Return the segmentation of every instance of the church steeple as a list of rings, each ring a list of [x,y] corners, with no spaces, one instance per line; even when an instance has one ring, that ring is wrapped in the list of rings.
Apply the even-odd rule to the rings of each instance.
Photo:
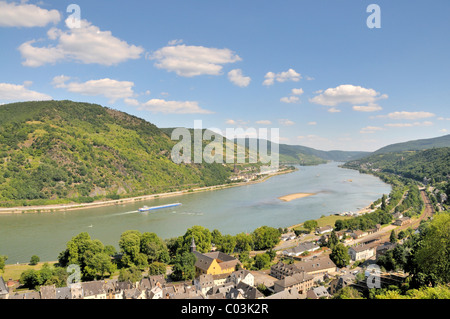
[[[192,237],[192,240],[190,248],[190,252],[192,252],[196,251],[196,247],[194,237]]]

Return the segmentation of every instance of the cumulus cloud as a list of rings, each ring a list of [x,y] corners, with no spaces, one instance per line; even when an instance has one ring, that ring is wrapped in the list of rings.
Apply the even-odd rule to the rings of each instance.
[[[400,111],[402,112],[393,112],[386,115],[380,115],[376,117],[381,118],[387,118],[395,120],[415,120],[433,117],[436,115],[430,112],[426,112],[422,111],[416,112]]]
[[[364,88],[360,86],[348,85],[341,85],[335,88],[329,88],[320,94],[311,99],[310,98],[310,102],[317,104],[328,106],[336,106],[343,103],[347,103],[355,105],[369,103],[373,103],[377,100],[387,98],[387,95],[379,93],[372,89]]]
[[[372,112],[381,111],[383,108],[380,106],[376,104],[370,104],[366,106],[353,106],[353,110],[360,112]]]
[[[23,3],[19,4],[13,3],[8,3],[5,1],[0,1],[0,27],[43,27],[51,23],[55,24],[59,22],[61,18],[60,13],[56,10],[49,10],[43,9],[35,5]]]
[[[276,81],[281,83],[284,82],[290,81],[297,82],[301,80],[302,78],[301,74],[297,73],[295,70],[291,69],[287,70],[289,71],[278,73],[268,72],[265,76],[265,81],[264,79],[263,85],[269,86],[273,85]]]
[[[144,50],[143,48],[130,44],[113,36],[110,31],[102,31],[96,26],[85,20],[80,20],[80,28],[68,28],[67,32],[56,28],[50,29],[47,34],[50,40],[57,41],[56,45],[52,45],[41,47],[35,46],[36,40],[26,42],[19,46],[19,50],[24,60],[22,65],[32,67],[38,67],[47,64],[53,64],[64,61],[72,61],[87,64],[114,65],[132,59],[139,59]],[[68,24],[68,19],[65,23]]]
[[[259,120],[261,121],[256,121],[256,124],[265,125],[270,125],[273,123],[269,120]]]
[[[247,87],[250,83],[252,78],[244,76],[241,69],[233,69],[235,70],[231,70],[228,74],[228,79],[234,84],[240,87]]]
[[[290,104],[291,103],[297,103],[299,102],[299,98],[296,96],[290,96],[288,97],[284,97],[280,99],[281,102]]]
[[[57,88],[63,88],[72,93],[76,93],[88,96],[104,96],[112,103],[119,99],[128,99],[134,96],[134,90],[133,92],[134,83],[129,81],[119,81],[107,78],[96,80],[91,80],[84,82],[75,82],[75,81],[67,83],[71,78],[67,76],[62,75],[54,77],[52,84]],[[131,104],[135,102],[131,100],[127,100]]]
[[[305,92],[304,91],[302,88],[293,88],[295,89],[291,89],[293,90],[291,91],[293,95],[301,95]]]
[[[432,126],[433,124],[433,122],[429,121],[425,121],[423,122],[405,123],[389,123],[384,125],[387,127],[395,127],[400,128],[407,127],[424,126]]]
[[[170,72],[175,72],[177,75],[185,77],[192,77],[202,75],[220,75],[224,64],[232,63],[243,60],[232,51],[228,49],[209,48],[201,46],[187,46],[183,44],[179,45],[167,46],[157,50],[147,58],[151,60],[156,60],[155,65],[157,68],[164,69]]]
[[[288,119],[280,119],[278,120],[279,124],[280,124],[284,126],[291,126],[295,124],[296,123]]]
[[[342,111],[334,107],[332,107],[328,109],[328,112],[333,113],[339,113]]]
[[[23,85],[19,85],[7,83],[0,83],[0,101],[19,101],[52,100],[52,97],[46,94],[45,94],[30,90],[27,87],[31,84],[27,80]]]
[[[366,127],[361,129],[360,132],[360,133],[365,134],[369,134],[374,133],[378,131],[385,130],[381,127],[369,126]]]
[[[196,101],[168,101],[161,99],[151,99],[140,106],[139,110],[146,110],[154,113],[173,114],[210,114],[214,112],[207,110],[201,108]]]

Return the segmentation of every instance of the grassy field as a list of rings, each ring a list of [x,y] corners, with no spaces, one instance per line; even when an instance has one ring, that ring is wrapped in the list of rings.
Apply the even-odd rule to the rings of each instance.
[[[39,270],[41,269],[44,263],[38,263],[37,265],[33,266],[32,266],[28,264],[18,264],[6,265],[5,267],[5,271],[0,271],[0,276],[2,276],[6,282],[10,279],[17,280],[21,279],[20,278],[20,275],[25,271],[30,269]],[[47,263],[51,266],[57,262],[49,262]]]
[[[350,219],[353,217],[349,216],[341,216],[331,215],[329,216],[324,216],[316,220],[318,224],[318,227],[328,226],[327,225],[334,227],[335,221],[340,219],[343,220]],[[290,228],[293,230],[307,230],[302,226],[303,224],[304,223],[296,225],[295,225]]]

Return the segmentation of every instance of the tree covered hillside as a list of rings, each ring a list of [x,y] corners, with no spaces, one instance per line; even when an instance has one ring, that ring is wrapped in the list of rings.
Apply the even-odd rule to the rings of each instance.
[[[226,183],[232,168],[217,164],[174,164],[170,158],[171,148],[177,143],[154,125],[136,117],[98,105],[68,101],[46,101],[7,104],[0,106],[0,206],[40,205],[70,202],[89,202],[97,199],[129,197]]]
[[[361,169],[366,169],[391,173],[414,179],[421,182],[425,179],[433,179],[437,182],[445,182],[450,180],[450,146],[443,148],[436,148],[423,151],[411,151],[382,154],[376,154],[357,160],[346,163],[343,167]]]

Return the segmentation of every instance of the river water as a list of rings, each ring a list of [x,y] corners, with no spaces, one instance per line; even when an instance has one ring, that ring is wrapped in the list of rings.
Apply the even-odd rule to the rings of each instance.
[[[361,174],[357,171],[339,168],[337,163],[329,163],[325,165],[301,167],[296,172],[275,176],[261,183],[214,191],[195,193],[115,206],[103,207],[64,212],[33,214],[0,215],[0,255],[9,255],[8,264],[29,262],[32,255],[38,255],[42,261],[54,261],[70,239],[82,232],[88,232],[93,239],[99,239],[104,244],[117,246],[120,236],[125,230],[138,230],[142,232],[154,232],[163,239],[183,235],[187,229],[195,225],[201,225],[211,230],[218,229],[221,233],[234,235],[241,232],[250,232],[261,226],[286,227],[326,215],[347,211],[355,211],[368,205],[385,194],[389,194],[391,187],[372,175]],[[142,205],[155,206],[179,202],[182,206],[142,213],[136,212]],[[277,197],[302,192],[307,193],[317,193],[317,195],[298,199],[288,202],[281,201]]]

